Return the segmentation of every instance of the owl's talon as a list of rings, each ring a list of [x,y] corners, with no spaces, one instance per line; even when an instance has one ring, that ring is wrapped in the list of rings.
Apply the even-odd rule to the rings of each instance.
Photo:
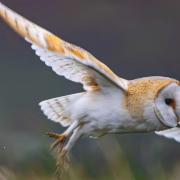
[[[47,135],[51,138],[58,139],[62,138],[63,135],[64,137],[64,135],[56,133],[48,133],[45,135]]]
[[[52,138],[58,139],[51,145],[51,149],[55,149],[59,144],[60,146],[60,150],[62,148],[67,138],[65,135],[61,134],[52,133],[48,133],[47,135]]]
[[[57,165],[56,163],[57,167],[57,173],[62,176],[63,173],[66,173],[69,168],[69,164],[70,160],[68,155],[69,151],[63,148],[62,149],[60,153],[57,157]]]
[[[61,165],[65,168],[67,169],[67,165],[69,164],[70,160],[68,156],[68,152],[70,151],[63,149],[62,150],[60,154]]]

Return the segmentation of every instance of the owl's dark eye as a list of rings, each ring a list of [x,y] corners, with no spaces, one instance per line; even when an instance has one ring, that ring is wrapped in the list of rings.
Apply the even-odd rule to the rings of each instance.
[[[165,101],[165,102],[168,106],[172,106],[170,105],[174,104],[174,100],[170,98],[166,98]]]

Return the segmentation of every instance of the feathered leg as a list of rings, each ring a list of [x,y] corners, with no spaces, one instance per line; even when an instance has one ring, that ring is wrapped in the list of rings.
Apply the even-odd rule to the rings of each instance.
[[[76,127],[78,127],[78,122],[76,121],[74,121],[70,127],[62,134],[53,133],[49,133],[47,134],[49,137],[57,139],[51,146],[52,149],[55,149],[59,144],[62,148],[63,146],[64,145],[66,141],[68,141],[69,138],[73,132]]]
[[[57,174],[60,176],[64,174],[62,173],[66,173],[69,166],[69,156],[68,156],[70,151],[74,145],[79,139],[83,134],[83,129],[81,125],[77,126],[76,125],[76,129],[75,127],[72,131],[69,131],[70,135],[67,140],[62,143],[55,146],[58,148],[56,148],[57,152],[56,156],[57,158]]]
[[[72,134],[66,144],[63,148],[64,153],[68,153],[72,148],[74,145],[79,139],[83,134],[83,130],[82,126],[79,126],[75,129],[74,130]]]
[[[74,122],[63,134],[49,133],[48,134],[50,137],[58,139],[50,146],[55,150],[55,154],[57,161],[57,172],[58,176],[62,176],[65,172],[66,173],[69,166],[69,158],[68,156],[70,151],[74,145],[84,133],[84,124],[80,124],[78,121],[74,121]]]

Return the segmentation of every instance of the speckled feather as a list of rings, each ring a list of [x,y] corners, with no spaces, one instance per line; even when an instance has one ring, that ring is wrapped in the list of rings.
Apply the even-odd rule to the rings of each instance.
[[[162,89],[169,84],[174,82],[177,83],[179,82],[176,80],[165,78],[163,79],[158,77],[154,77],[150,78],[150,77],[148,78],[144,78],[136,80],[130,81],[128,89],[127,94],[126,102],[125,103],[132,117],[140,120],[143,119],[144,109],[145,105],[150,102],[154,102],[155,99],[158,95],[161,89]]]

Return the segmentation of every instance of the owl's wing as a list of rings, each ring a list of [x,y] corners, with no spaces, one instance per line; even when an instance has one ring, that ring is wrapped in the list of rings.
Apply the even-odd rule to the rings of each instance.
[[[127,91],[128,85],[128,81],[124,79],[120,78],[115,74],[105,65],[98,60],[92,55],[86,51],[81,48],[69,43],[64,41],[58,37],[48,31],[44,29],[24,18],[7,7],[0,2],[0,16],[8,25],[29,42],[32,44],[32,48],[36,51],[36,54],[40,56],[41,60],[45,62],[49,66],[59,75],[63,75],[70,80],[84,84],[83,85],[85,90],[94,90],[98,89],[103,85],[101,77],[104,77],[112,82],[117,86],[121,88],[122,90]]]
[[[180,143],[180,128],[178,127],[174,127],[176,128],[173,128],[161,131],[156,131],[155,133],[158,135],[163,136],[167,138],[173,139],[178,142]]]

